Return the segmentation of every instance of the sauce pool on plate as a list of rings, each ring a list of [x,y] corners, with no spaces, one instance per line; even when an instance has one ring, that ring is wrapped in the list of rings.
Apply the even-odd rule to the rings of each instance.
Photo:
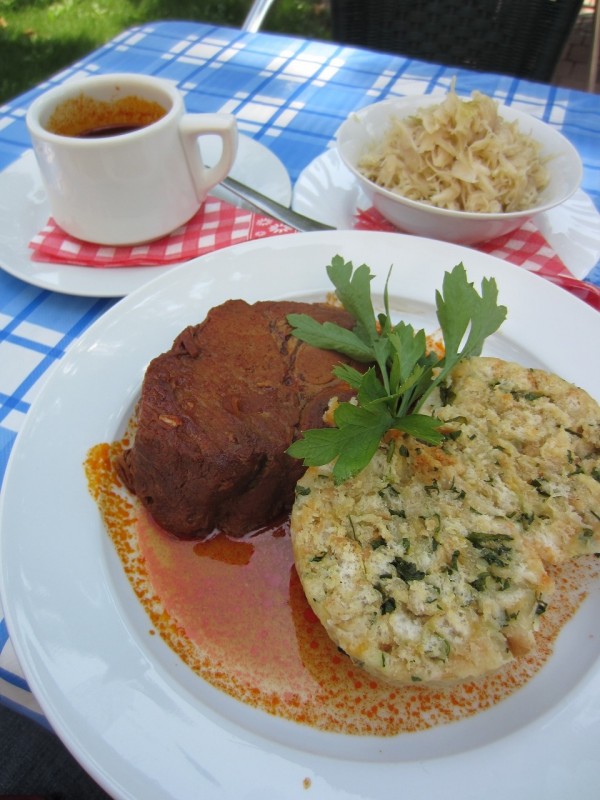
[[[353,664],[331,641],[307,603],[295,569],[287,520],[237,540],[220,533],[205,541],[179,540],[164,532],[123,488],[113,467],[115,457],[129,444],[126,437],[121,443],[95,445],[88,454],[85,465],[88,484],[133,589],[148,614],[153,629],[198,676],[234,698],[275,715],[323,730],[352,734],[386,736],[418,731],[474,715],[511,695],[540,669],[552,653],[554,641],[565,622],[573,615],[584,598],[586,581],[600,571],[598,559],[588,558],[569,563],[553,573],[556,585],[552,604],[542,618],[536,650],[493,676],[444,688],[414,685],[398,689],[378,681]]]

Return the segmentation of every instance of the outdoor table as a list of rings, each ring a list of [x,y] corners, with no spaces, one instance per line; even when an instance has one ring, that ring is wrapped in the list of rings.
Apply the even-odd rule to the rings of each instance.
[[[132,28],[57,75],[0,108],[0,170],[7,170],[30,148],[25,119],[27,107],[42,92],[73,77],[113,72],[132,72],[156,75],[175,83],[184,94],[188,112],[228,111],[236,115],[240,132],[263,144],[282,161],[294,185],[303,169],[332,145],[337,128],[352,110],[385,98],[447,90],[454,75],[462,95],[477,89],[540,118],[562,131],[578,149],[585,167],[582,188],[600,210],[600,96],[504,76],[464,71],[385,54],[279,34],[247,33],[229,27],[181,21],[153,22]],[[5,472],[12,447],[47,372],[88,327],[116,302],[116,298],[72,295],[41,288],[0,269],[0,481]],[[0,701],[40,722],[46,721],[14,654],[9,632],[0,607]],[[600,286],[600,263],[590,269],[589,280]],[[600,236],[600,215],[594,236]]]

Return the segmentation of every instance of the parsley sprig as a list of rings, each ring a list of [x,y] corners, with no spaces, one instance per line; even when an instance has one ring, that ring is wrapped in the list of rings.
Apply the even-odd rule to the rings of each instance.
[[[318,348],[337,351],[369,366],[364,373],[348,365],[337,365],[332,372],[356,391],[356,403],[341,402],[334,412],[335,427],[307,431],[286,450],[291,456],[303,459],[305,466],[320,466],[334,461],[333,476],[336,483],[341,483],[360,472],[372,459],[384,434],[391,429],[401,430],[427,443],[438,444],[443,440],[440,419],[419,412],[428,397],[462,358],[480,355],[486,338],[498,329],[506,317],[507,309],[497,304],[498,294],[495,280],[483,278],[480,295],[468,278],[462,263],[445,273],[441,292],[436,290],[437,316],[444,340],[445,354],[442,358],[427,350],[425,332],[401,321],[394,325],[390,315],[388,290],[389,274],[384,289],[384,313],[375,316],[369,285],[374,276],[366,264],[354,269],[352,262],[345,262],[341,256],[335,256],[326,270],[339,300],[356,321],[352,332],[332,322],[319,323],[305,314],[290,314],[287,318],[296,337]]]

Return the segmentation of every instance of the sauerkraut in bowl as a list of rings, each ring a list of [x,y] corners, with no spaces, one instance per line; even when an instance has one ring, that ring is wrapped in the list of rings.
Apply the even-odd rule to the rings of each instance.
[[[582,165],[575,148],[555,129],[539,120],[512,107],[502,106],[481,92],[474,92],[471,98],[460,98],[452,88],[446,96],[415,96],[375,103],[351,115],[338,131],[337,144],[342,160],[354,174],[375,206],[386,218],[403,231],[464,244],[474,243],[510,232],[532,217],[563,202],[576,191],[581,181]]]

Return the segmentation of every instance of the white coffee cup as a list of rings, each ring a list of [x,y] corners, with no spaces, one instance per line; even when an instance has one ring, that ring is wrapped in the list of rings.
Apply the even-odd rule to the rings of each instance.
[[[181,93],[167,81],[149,76],[129,74],[109,74],[71,81],[53,89],[36,99],[28,110],[26,121],[54,219],[69,235],[88,241],[105,245],[137,244],[164,236],[185,223],[198,211],[210,190],[229,173],[237,151],[237,126],[233,115],[216,113],[186,114]],[[199,137],[208,133],[222,138],[222,152],[218,163],[207,169],[203,164]]]

